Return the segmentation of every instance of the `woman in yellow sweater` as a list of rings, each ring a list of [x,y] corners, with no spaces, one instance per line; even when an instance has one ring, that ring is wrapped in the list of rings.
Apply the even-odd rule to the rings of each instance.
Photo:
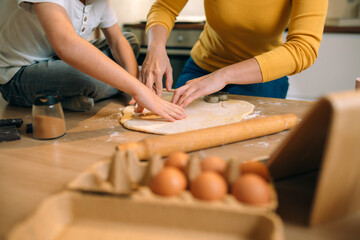
[[[245,0],[204,0],[206,23],[203,31],[191,52],[191,57],[186,64],[181,75],[176,83],[176,89],[172,102],[184,107],[197,98],[221,90],[234,94],[281,98],[285,98],[289,86],[287,75],[292,75],[298,73],[312,65],[316,58],[322,37],[325,19],[327,11],[328,0],[280,0],[276,1],[266,0],[249,1]],[[162,79],[165,74],[166,88],[170,90],[173,82],[172,77],[172,71],[165,47],[166,41],[176,19],[188,0],[157,0],[150,9],[147,20],[148,52],[141,69],[140,80],[150,88],[154,88],[156,93],[161,96],[162,88]],[[283,43],[283,32],[288,27],[287,41]]]

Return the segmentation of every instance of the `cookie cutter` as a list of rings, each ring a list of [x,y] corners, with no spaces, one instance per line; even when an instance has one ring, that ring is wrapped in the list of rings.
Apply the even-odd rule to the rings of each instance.
[[[221,101],[226,101],[230,98],[228,98],[228,94],[227,92],[223,92],[219,91],[221,92],[217,92],[204,96],[204,100],[209,103],[217,103]]]

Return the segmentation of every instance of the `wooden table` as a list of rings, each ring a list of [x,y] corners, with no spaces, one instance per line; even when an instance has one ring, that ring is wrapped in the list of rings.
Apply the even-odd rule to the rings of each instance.
[[[67,133],[64,137],[54,140],[34,140],[31,134],[25,134],[25,124],[31,123],[31,108],[8,106],[4,100],[0,98],[0,118],[22,118],[24,122],[20,129],[21,140],[0,143],[0,239],[4,239],[6,233],[16,223],[22,220],[34,210],[42,200],[54,193],[63,190],[66,184],[80,172],[95,162],[108,159],[114,154],[115,147],[119,144],[131,141],[137,141],[153,135],[126,130],[119,123],[120,109],[124,107],[129,99],[127,95],[97,103],[92,111],[84,113],[74,112],[65,112]],[[208,155],[217,155],[226,159],[233,157],[243,160],[270,155],[288,134],[289,130],[277,134],[204,150],[193,152],[201,157]],[[351,218],[313,228],[309,228],[302,224],[284,219],[286,239],[342,239],[345,233],[349,240],[355,233],[359,237],[360,216]],[[232,97],[248,101],[255,105],[254,113],[249,117],[255,117],[261,115],[269,115],[291,113],[296,114],[300,120],[311,106],[311,102],[238,96]],[[296,209],[283,210],[280,208],[284,213],[295,212]]]

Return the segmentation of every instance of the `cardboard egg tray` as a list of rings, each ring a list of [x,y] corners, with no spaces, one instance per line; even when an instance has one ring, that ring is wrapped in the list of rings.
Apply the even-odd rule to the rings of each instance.
[[[147,188],[150,184],[151,180],[163,167],[164,160],[159,155],[154,155],[147,161],[139,161],[136,154],[131,151],[125,152],[117,150],[112,161],[105,161],[97,163],[81,174],[68,185],[69,189],[91,192],[105,193],[119,195],[130,195],[135,193],[140,187]],[[278,204],[277,197],[274,187],[270,184],[271,192],[271,201],[267,204],[260,206],[250,205],[239,202],[231,194],[227,194],[221,202],[228,203],[233,202],[235,206],[241,209],[255,211],[272,211],[276,209]],[[194,179],[200,172],[200,160],[197,156],[192,156],[189,161],[185,171],[186,176],[190,180]],[[227,167],[224,178],[229,184],[236,180],[239,162],[234,159],[230,159],[227,163]],[[189,191],[185,191],[179,197],[171,197],[172,199],[179,198],[183,198],[183,195],[188,195],[192,198],[194,202],[200,201],[192,197]],[[163,197],[161,198],[169,199],[169,197]],[[199,202],[204,203],[204,201]]]
[[[139,197],[147,197],[148,191],[140,191],[138,197],[116,197],[112,195],[104,195],[88,194],[77,192],[65,191],[46,200],[30,218],[15,227],[7,239],[12,240],[48,240],[52,239],[61,240],[99,240],[127,239],[138,240],[156,240],[183,239],[210,240],[257,239],[268,240],[283,239],[281,220],[274,214],[244,212],[230,208],[219,208],[219,204],[201,205],[194,205],[189,202],[181,203],[177,201],[148,201]]]
[[[258,239],[283,240],[283,226],[280,219],[273,211],[277,206],[276,192],[272,188],[272,199],[269,204],[262,206],[252,206],[240,203],[230,193],[222,201],[205,201],[194,198],[188,190],[175,197],[165,197],[154,194],[148,186],[152,177],[163,167],[163,160],[158,156],[154,155],[146,162],[140,162],[132,152],[125,153],[118,150],[111,161],[103,161],[92,166],[68,184],[68,189],[45,200],[33,215],[23,222],[14,227],[8,236],[8,240],[60,240],[75,239],[80,240],[103,239],[133,239],[138,240],[159,239],[204,239],[208,240],[215,239]],[[189,162],[186,174],[188,178],[195,175],[199,158],[193,157]],[[228,172],[234,172],[229,167]],[[231,174],[226,175],[231,179]]]

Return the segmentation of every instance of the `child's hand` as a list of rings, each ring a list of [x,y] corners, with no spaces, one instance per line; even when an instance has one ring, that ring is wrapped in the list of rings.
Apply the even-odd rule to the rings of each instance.
[[[138,105],[134,112],[142,112],[144,108],[146,108],[153,113],[159,115],[167,120],[172,122],[176,120],[180,120],[186,118],[185,111],[182,107],[166,101],[162,99],[150,90],[151,89],[146,88],[146,91],[140,92],[139,90],[138,94],[134,95],[131,101],[130,100],[130,104],[134,104],[137,101]]]
[[[135,112],[138,113],[142,113],[144,109],[145,108],[137,104],[136,100],[132,97],[129,103],[131,105],[135,104]]]

